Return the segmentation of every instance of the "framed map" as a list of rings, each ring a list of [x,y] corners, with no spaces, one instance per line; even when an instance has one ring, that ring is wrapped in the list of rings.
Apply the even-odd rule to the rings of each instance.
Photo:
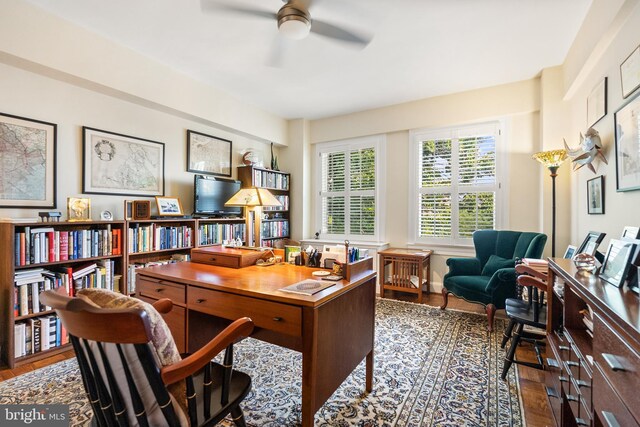
[[[0,208],[56,208],[56,145],[57,125],[41,121],[0,113],[0,172]]]
[[[164,143],[138,138],[87,127],[83,127],[83,193],[94,194],[148,196],[164,196]]]
[[[187,171],[192,172],[231,177],[231,171],[232,141],[189,130],[187,130]]]

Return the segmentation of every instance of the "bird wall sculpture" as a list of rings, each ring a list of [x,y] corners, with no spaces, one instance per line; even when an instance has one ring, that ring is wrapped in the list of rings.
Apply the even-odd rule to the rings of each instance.
[[[595,158],[598,157],[606,164],[608,163],[604,155],[601,151],[602,147],[602,142],[600,137],[598,131],[593,128],[589,128],[584,136],[580,133],[580,146],[572,150],[563,138],[565,148],[569,156],[572,157],[573,167],[573,171],[577,170],[586,165],[593,173],[597,173],[592,163]]]

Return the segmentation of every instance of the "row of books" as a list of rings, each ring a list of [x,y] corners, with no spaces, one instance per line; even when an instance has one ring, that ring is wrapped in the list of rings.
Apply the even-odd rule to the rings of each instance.
[[[126,294],[131,295],[136,293],[136,270],[140,268],[153,267],[151,266],[170,264],[178,262],[186,261],[190,261],[190,255],[186,254],[173,254],[171,258],[162,260],[146,262],[142,263],[133,263],[128,266],[127,283]]]
[[[231,224],[212,223],[208,224],[203,224],[199,226],[198,243],[201,245],[209,245],[223,242],[223,240],[233,240],[237,238],[244,239],[246,226],[244,223]]]
[[[281,220],[279,221],[274,221],[262,222],[261,227],[261,234],[262,238],[284,237],[289,235],[289,220]]]
[[[262,240],[261,245],[259,246],[266,247],[270,247],[272,248],[278,246],[279,243],[284,241],[286,239],[282,238],[284,239],[278,239]]]
[[[264,187],[283,190],[289,190],[289,176],[287,175],[275,172],[271,172],[260,170],[254,170],[254,185],[257,187]]]
[[[68,343],[69,339],[68,334],[57,315],[51,314],[52,315],[43,316],[25,320],[14,324],[14,341],[15,357],[22,357],[51,349]]]
[[[578,312],[582,315],[582,321],[586,328],[585,330],[588,335],[593,339],[593,312],[589,305],[584,308]]]
[[[263,207],[263,211],[288,211],[289,209],[289,196],[287,195],[274,195],[276,199],[280,202],[282,206],[280,207]]]
[[[129,253],[136,253],[188,247],[192,246],[192,228],[188,226],[161,226],[154,223],[144,226],[137,225],[128,229],[128,249]]]
[[[107,224],[106,228],[73,230],[69,231],[55,229],[51,227],[40,227],[36,228],[26,227],[15,233],[15,262],[16,266],[55,262],[103,256],[121,255],[122,237],[120,228],[111,230],[111,226]]]

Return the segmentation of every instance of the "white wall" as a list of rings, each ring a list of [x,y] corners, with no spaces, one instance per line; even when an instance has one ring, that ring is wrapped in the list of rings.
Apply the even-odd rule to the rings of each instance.
[[[57,157],[57,210],[62,211],[66,219],[66,197],[90,197],[92,204],[92,218],[98,220],[100,211],[107,209],[111,211],[116,219],[123,219],[123,199],[145,199],[141,197],[133,197],[93,195],[82,196],[82,125],[165,143],[165,195],[180,197],[186,213],[191,213],[193,206],[193,173],[186,172],[186,130],[189,129],[231,140],[233,155],[232,175],[237,176],[237,165],[241,163],[240,149],[253,148],[261,152],[267,165],[270,160],[269,145],[261,141],[219,129],[139,105],[7,65],[0,64],[0,112],[54,123],[58,124]],[[37,212],[44,209],[0,209],[0,217],[37,217]]]

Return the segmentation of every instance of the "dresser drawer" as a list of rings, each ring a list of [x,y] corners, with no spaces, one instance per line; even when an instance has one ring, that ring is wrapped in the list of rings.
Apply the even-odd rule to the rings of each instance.
[[[187,301],[188,309],[198,311],[227,319],[234,320],[246,316],[251,318],[256,326],[262,328],[294,336],[302,336],[302,312],[301,308],[256,298],[242,296],[213,290],[190,286],[188,290],[188,297]]]
[[[241,268],[240,262],[240,258],[233,256],[227,256],[223,254],[217,253],[209,253],[196,251],[194,250],[191,254],[191,261],[193,262],[206,264],[224,267],[237,268]]]
[[[154,299],[167,298],[171,299],[174,303],[185,304],[185,285],[178,284],[146,276],[138,275],[137,278],[136,283],[139,293],[144,296]]]
[[[601,425],[607,427],[630,427],[639,425],[620,398],[612,388],[603,371],[606,368],[602,367],[597,363],[594,367],[594,376],[593,383],[597,393],[593,393],[593,402],[594,418],[601,420],[597,425]]]
[[[161,314],[170,330],[179,353],[183,353],[186,352],[185,316],[185,308],[174,305],[169,313]],[[139,299],[148,303],[152,304],[157,300],[140,296]]]
[[[638,395],[640,388],[640,358],[609,326],[604,323],[600,317],[596,315],[594,318],[594,357],[603,374],[623,401],[631,403],[631,402],[639,402]],[[636,418],[640,419],[640,405],[636,403],[629,406],[629,409]]]

